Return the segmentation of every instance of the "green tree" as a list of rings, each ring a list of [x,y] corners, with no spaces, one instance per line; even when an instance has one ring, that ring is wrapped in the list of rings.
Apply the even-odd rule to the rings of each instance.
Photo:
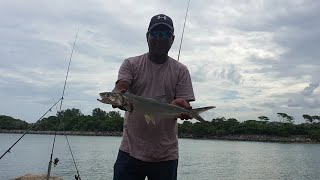
[[[182,124],[178,124],[178,133],[182,135],[183,134],[192,134],[192,129],[193,123],[189,121],[183,121],[183,122]]]
[[[285,118],[285,122],[289,123],[293,123],[294,121],[294,117],[292,116],[287,115]]]
[[[313,121],[316,121],[316,119],[319,123],[320,121],[320,116],[315,115],[313,116],[312,117]]]
[[[304,114],[303,117],[306,121],[308,123],[312,123],[313,121],[313,119],[310,115]]]
[[[74,126],[78,123],[81,116],[83,116],[83,115],[79,109],[71,108],[73,109],[68,109],[57,112],[57,116],[61,122],[60,129],[58,130],[70,131],[74,130]]]
[[[57,130],[60,124],[60,121],[57,116],[49,116],[48,118],[44,118],[37,122],[34,127],[34,130],[44,131],[48,131],[48,130],[52,131]]]
[[[107,115],[106,111],[103,110],[99,108],[94,108],[96,109],[93,109],[92,113],[92,117],[95,117],[99,119],[104,119],[108,116]]]
[[[280,122],[284,122],[288,115],[285,113],[277,113],[277,115],[279,118]]]
[[[111,111],[107,113],[107,117],[108,129],[111,131],[122,131],[123,129],[123,125],[124,119],[118,111]]]
[[[28,128],[28,123],[19,119],[16,119],[12,117],[3,115],[0,115],[0,129],[15,130],[23,130]]]
[[[73,117],[77,117],[83,115],[79,109],[71,108],[73,109],[68,109],[57,112],[57,116],[60,118]]]
[[[197,122],[193,124],[192,129],[193,136],[196,138],[202,138],[206,136],[208,134],[206,126],[202,123]]]
[[[309,136],[313,139],[316,139],[320,141],[320,129],[313,129],[308,132]]]
[[[223,117],[220,118],[212,119],[212,122],[223,122],[227,120]]]
[[[259,116],[258,118],[262,121],[269,121],[270,119],[268,117],[264,116]]]

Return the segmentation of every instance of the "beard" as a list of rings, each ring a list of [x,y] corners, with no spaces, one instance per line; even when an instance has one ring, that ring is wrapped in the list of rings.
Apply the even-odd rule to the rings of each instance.
[[[171,47],[169,43],[168,42],[158,41],[156,42],[150,42],[149,45],[149,52],[152,54],[160,56],[163,55],[167,55],[169,50],[170,50]]]

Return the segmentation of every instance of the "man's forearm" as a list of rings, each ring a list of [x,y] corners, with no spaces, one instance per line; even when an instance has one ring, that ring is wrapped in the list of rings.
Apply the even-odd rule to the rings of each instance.
[[[126,92],[129,88],[129,83],[125,81],[118,81],[115,86],[115,88],[111,91],[114,92]]]

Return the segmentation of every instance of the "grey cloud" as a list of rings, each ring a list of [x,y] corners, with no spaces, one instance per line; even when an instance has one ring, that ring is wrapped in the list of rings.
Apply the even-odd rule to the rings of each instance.
[[[109,89],[113,85],[117,70],[124,58],[148,51],[145,37],[145,33],[151,16],[155,13],[166,13],[174,19],[176,40],[170,53],[177,54],[180,40],[187,1],[167,1],[163,2],[153,1],[124,1],[111,3],[106,1],[55,1],[55,3],[33,0],[26,2],[13,0],[1,2],[0,11],[0,48],[1,62],[0,71],[8,74],[0,75],[1,98],[8,102],[5,107],[1,104],[1,112],[16,117],[30,117],[42,111],[41,107],[45,107],[60,96],[76,28],[80,28],[78,39],[71,68],[70,80],[67,85],[65,107],[79,107],[84,112],[90,113],[90,108],[99,107],[107,108],[96,102],[96,91],[103,89]],[[193,81],[200,86],[206,84],[207,91],[200,91],[206,93],[213,89],[215,85],[219,84],[222,90],[230,88],[223,85],[226,84],[238,87],[244,82],[246,87],[240,91],[255,95],[252,91],[253,83],[261,81],[260,76],[256,77],[256,81],[249,80],[251,73],[268,76],[268,81],[288,79],[283,86],[290,85],[297,83],[296,78],[301,84],[301,77],[312,77],[308,82],[319,83],[320,55],[318,49],[320,26],[318,19],[320,3],[315,1],[191,1],[182,48],[182,63],[186,57],[200,62],[188,65]],[[312,113],[319,110],[319,96],[314,85],[309,85],[302,93],[298,93],[272,95],[262,101],[266,104],[257,103],[256,107],[248,109],[258,113],[259,108],[278,111],[280,106],[290,113]],[[232,43],[238,43],[240,38],[249,43],[248,50],[252,47],[270,52],[281,50],[282,54],[277,57],[261,59],[253,56],[243,61],[236,65],[222,64],[215,66],[212,57],[218,56],[221,51],[222,57],[227,57],[228,53],[219,50],[230,48]],[[267,40],[253,37],[255,33],[268,34]],[[244,66],[248,63],[258,67],[253,70],[248,70]],[[221,97],[215,97],[214,102],[218,104]],[[223,100],[227,103],[231,102],[230,109],[233,109],[232,101]],[[216,48],[217,51],[209,52],[209,48]],[[21,111],[12,113],[18,107]],[[243,74],[242,70],[247,70],[248,74]],[[259,95],[264,96],[264,90]],[[205,53],[211,54],[206,58]],[[230,51],[236,52],[237,48]],[[246,112],[242,112],[244,117]]]
[[[215,71],[215,75],[220,78],[229,80],[238,85],[242,83],[244,80],[243,76],[240,73],[238,69],[235,65],[229,65],[228,67],[224,67],[220,69]]]
[[[214,37],[216,31],[225,29],[239,31],[239,33],[258,32],[265,32],[271,34],[275,43],[286,50],[284,54],[282,54],[278,60],[271,59],[269,60],[265,59],[264,63],[254,61],[255,64],[262,64],[261,72],[270,72],[270,75],[277,77],[301,76],[301,74],[308,74],[314,77],[319,76],[318,70],[320,65],[318,47],[320,28],[320,21],[317,20],[320,15],[318,10],[320,6],[319,2],[311,1],[261,1],[258,3],[255,1],[248,1],[246,6],[241,2],[230,2],[208,1],[205,3],[199,3],[192,8],[201,13],[191,15],[189,20],[193,27],[199,27],[205,32],[210,32]],[[306,67],[305,64],[312,64],[312,67]],[[257,46],[263,48],[263,42]]]
[[[210,70],[207,67],[205,63],[204,65],[198,66],[190,66],[189,68],[191,72],[190,73],[193,82],[203,82],[207,81],[208,77],[207,77]]]
[[[307,96],[306,96],[302,93],[283,93],[279,94],[274,94],[271,96],[274,100],[275,102],[273,103],[277,105],[274,105],[280,107],[297,108],[301,108],[305,109],[316,110],[320,108],[320,98],[319,94],[310,94]]]
[[[217,78],[230,81],[238,85],[244,82],[244,78],[241,74],[239,68],[238,68],[234,65],[233,64],[225,66],[213,68],[209,64],[205,63],[201,65],[191,66],[190,67],[192,79],[195,82],[203,82]]]
[[[18,66],[22,66],[27,63],[29,67],[51,66],[57,68],[64,66],[68,58],[70,51],[69,47],[64,44],[60,44],[56,42],[48,42],[50,41],[35,38],[31,38],[35,35],[31,32],[25,31],[19,32],[19,28],[14,30],[4,27],[0,31],[2,35],[2,38],[0,46],[0,53],[2,57],[1,66],[14,69]]]
[[[289,98],[288,99],[288,107],[297,107],[306,108],[315,109],[315,110],[320,108],[320,96],[304,97],[306,96],[300,95],[293,95]]]
[[[302,93],[304,96],[308,96],[312,94],[317,87],[319,87],[320,83],[310,83],[309,86],[308,86],[304,89]]]
[[[319,74],[320,65],[319,56],[318,43],[320,39],[319,35],[320,31],[320,23],[317,19],[320,15],[318,10],[320,6],[320,2],[307,2],[307,1],[297,6],[293,6],[294,2],[283,6],[288,8],[286,8],[284,13],[280,13],[276,15],[272,15],[268,22],[274,27],[268,29],[262,25],[262,29],[263,29],[273,33],[273,41],[285,49],[285,51],[278,60],[265,60],[253,58],[254,63],[258,63],[260,61],[261,65],[266,65],[260,70],[263,72],[269,72],[271,76],[278,77],[301,77],[301,75],[310,75],[315,79]],[[275,11],[280,11],[281,7],[276,7]]]

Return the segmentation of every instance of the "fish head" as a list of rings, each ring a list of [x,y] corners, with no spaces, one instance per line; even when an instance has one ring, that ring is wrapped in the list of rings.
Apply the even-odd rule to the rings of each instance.
[[[110,104],[118,106],[122,106],[127,103],[125,103],[125,99],[121,94],[121,93],[105,92],[101,92],[103,93],[99,93],[99,94],[101,98],[100,102],[107,104]]]

